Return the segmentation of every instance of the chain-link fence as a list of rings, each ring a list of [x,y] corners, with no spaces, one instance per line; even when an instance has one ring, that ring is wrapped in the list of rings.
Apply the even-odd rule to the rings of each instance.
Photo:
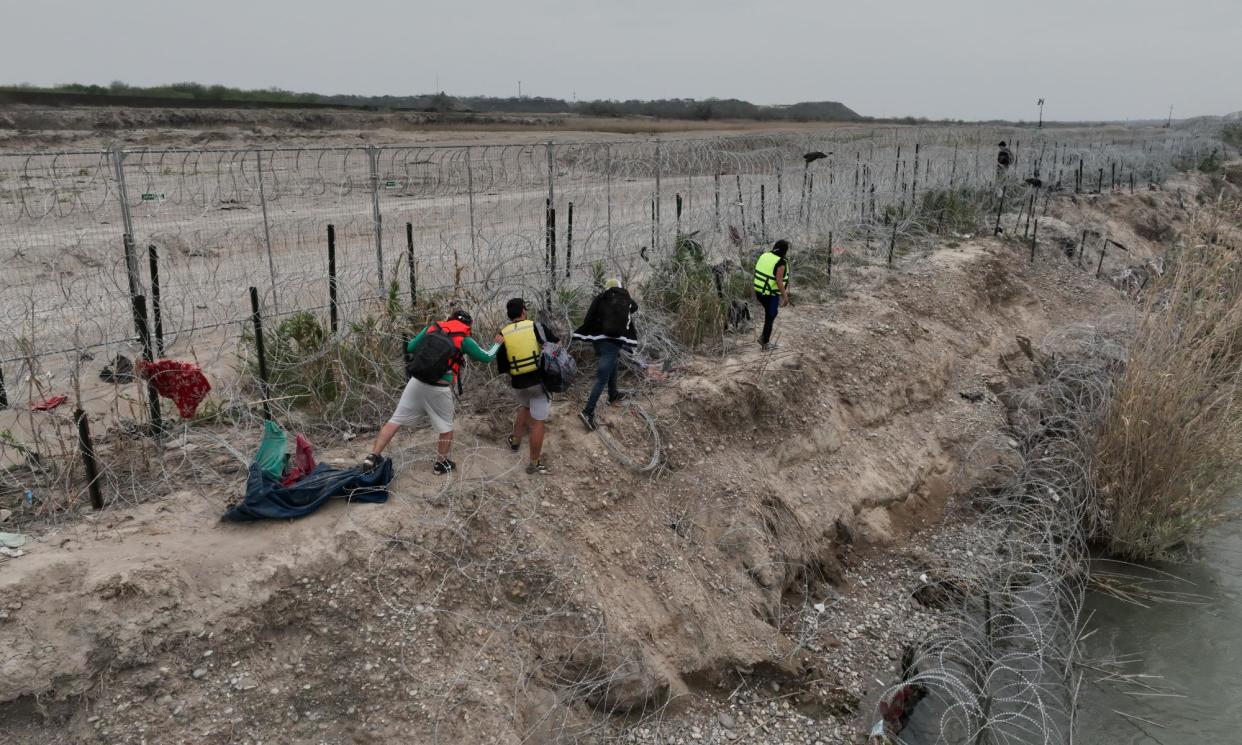
[[[932,128],[854,127],[803,132],[657,140],[454,146],[148,149],[0,154],[0,248],[4,269],[0,319],[0,422],[6,465],[32,453],[75,450],[71,420],[42,421],[33,413],[60,394],[104,427],[151,418],[142,388],[120,386],[106,374],[120,356],[195,360],[208,374],[220,398],[248,407],[256,398],[241,341],[252,331],[250,287],[258,288],[260,314],[276,324],[298,312],[311,313],[335,338],[384,307],[422,308],[431,314],[456,301],[495,321],[507,297],[524,296],[551,308],[578,307],[606,275],[642,284],[688,239],[710,263],[744,273],[758,247],[783,237],[794,243],[796,263],[839,254],[844,266],[893,261],[895,247],[935,233],[983,229],[978,208],[1019,207],[1039,190],[1104,191],[1161,181],[1179,159],[1198,159],[1212,144],[1165,130],[1052,129],[1039,131],[962,126]],[[1015,150],[1015,164],[1003,173],[995,165],[996,143],[1003,138]],[[974,199],[969,225],[957,220],[955,195]]]

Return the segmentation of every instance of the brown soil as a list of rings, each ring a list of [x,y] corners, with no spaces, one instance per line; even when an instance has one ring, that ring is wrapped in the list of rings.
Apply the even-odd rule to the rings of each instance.
[[[806,731],[852,733],[878,678],[890,682],[901,645],[933,620],[908,599],[947,511],[969,523],[956,498],[996,479],[989,467],[1008,458],[997,390],[1023,336],[1037,341],[1068,324],[1093,321],[1131,307],[1124,294],[1080,268],[1050,241],[1032,265],[1022,242],[975,239],[885,268],[858,268],[845,295],[786,308],[777,323],[779,351],[762,355],[747,333],[732,339],[722,356],[697,358],[637,401],[658,423],[665,463],[656,474],[637,474],[618,465],[600,438],[584,433],[574,414],[584,390],[557,404],[547,444],[553,475],[528,477],[499,437],[501,416],[463,416],[456,451],[463,471],[451,480],[431,476],[427,432],[402,434],[393,451],[400,470],[387,505],[334,504],[300,521],[225,526],[215,519],[243,488],[244,474],[218,489],[203,488],[33,533],[27,556],[0,565],[0,734],[13,743],[439,742],[540,743],[698,739],[779,743],[777,722],[808,722]],[[1159,252],[1138,228],[1155,214],[1174,225],[1182,213],[1168,194],[1107,197],[1057,202],[1052,214],[1072,236],[1089,216],[1133,230],[1130,249],[1141,260]],[[644,442],[635,409],[615,408],[600,414],[612,436],[637,448]],[[361,446],[324,454],[346,462],[361,454]],[[760,709],[713,716],[745,699]]]
[[[631,138],[635,135],[676,134],[709,135],[753,131],[794,131],[830,129],[865,126],[854,123],[802,123],[735,120],[701,121],[663,120],[644,117],[590,117],[566,115],[480,114],[441,114],[410,112],[369,112],[286,109],[177,109],[105,107],[41,107],[12,105],[0,107],[0,149],[25,151],[48,148],[108,147],[117,142],[127,147],[232,147],[270,144],[291,145],[383,143],[396,144],[469,144],[479,140],[521,143],[546,142],[549,137],[581,139]]]

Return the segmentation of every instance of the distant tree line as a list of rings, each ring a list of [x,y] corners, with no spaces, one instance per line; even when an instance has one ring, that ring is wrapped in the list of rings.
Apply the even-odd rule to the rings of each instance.
[[[115,81],[106,86],[81,84],[76,83],[47,87],[27,85],[7,86],[11,90],[42,91],[112,96],[143,96],[212,101],[224,100],[290,103],[319,103],[323,97],[313,93],[297,93],[277,88],[247,90],[220,85],[207,85],[191,82],[146,87],[142,86],[132,86],[120,81]]]
[[[382,109],[403,109],[434,112],[481,112],[547,114],[572,114],[603,117],[643,116],[656,118],[698,120],[742,119],[764,121],[853,121],[864,119],[845,105],[833,101],[804,102],[786,106],[763,106],[736,99],[599,100],[574,102],[545,97],[494,97],[476,96],[454,97],[442,92],[428,95],[394,96],[326,95],[311,93],[298,93],[277,88],[247,89],[188,82],[146,87],[116,81],[106,86],[100,85],[70,84],[47,87],[19,85],[9,89],[84,94],[99,96],[138,96],[217,101],[329,104]]]

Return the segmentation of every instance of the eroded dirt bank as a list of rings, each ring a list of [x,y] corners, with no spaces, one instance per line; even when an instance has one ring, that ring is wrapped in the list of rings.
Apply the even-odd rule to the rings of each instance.
[[[215,522],[242,487],[243,473],[216,493],[187,493],[34,534],[28,555],[0,566],[0,730],[10,742],[291,742],[535,743],[633,741],[839,742],[855,736],[869,697],[892,679],[901,650],[936,618],[910,598],[920,572],[970,551],[970,513],[960,496],[996,478],[990,467],[1009,457],[998,393],[1020,352],[1018,337],[1039,340],[1062,326],[1098,319],[1130,307],[1123,293],[1063,253],[1085,219],[1116,219],[1119,226],[1180,219],[1179,195],[1168,191],[1056,202],[1038,260],[1030,264],[1025,244],[960,238],[890,269],[853,268],[846,291],[781,312],[777,352],[762,355],[746,333],[723,356],[700,358],[638,402],[658,420],[667,466],[655,476],[628,472],[574,418],[576,400],[558,403],[547,446],[554,475],[530,478],[503,444],[501,415],[471,414],[459,426],[460,475],[450,482],[431,478],[427,433],[403,435],[394,454],[400,470],[388,505],[334,505],[298,522],[236,526]],[[1131,228],[1129,261],[1153,256],[1158,246]],[[603,415],[619,429],[632,412],[611,408]],[[341,449],[324,455],[350,461],[360,453]]]

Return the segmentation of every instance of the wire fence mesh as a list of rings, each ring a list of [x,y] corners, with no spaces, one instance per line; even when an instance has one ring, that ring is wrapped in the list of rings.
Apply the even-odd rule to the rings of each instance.
[[[1161,182],[1179,161],[1201,157],[1209,141],[1164,130],[1132,130],[1103,142],[1100,129],[1026,131],[966,126],[935,128],[873,128],[677,139],[451,146],[266,147],[246,149],[144,149],[0,154],[0,252],[6,267],[0,313],[0,431],[8,491],[64,491],[71,503],[84,493],[74,418],[39,405],[62,394],[94,424],[97,438],[139,432],[153,413],[145,387],[125,376],[107,376],[120,357],[167,357],[196,361],[214,384],[211,410],[249,428],[259,423],[249,287],[258,288],[261,314],[270,328],[307,313],[336,341],[362,330],[375,334],[384,309],[431,315],[454,303],[469,306],[482,326],[498,321],[506,297],[529,297],[565,323],[580,311],[605,275],[638,285],[669,269],[666,261],[689,239],[710,264],[743,276],[759,247],[782,237],[795,244],[794,282],[838,260],[834,282],[848,281],[849,267],[890,262],[930,246],[935,234],[989,230],[987,214],[1028,203],[1038,191],[1103,191]],[[378,342],[353,348],[348,366],[338,350],[307,361],[347,372],[356,405],[323,407],[317,424],[338,433],[351,432],[392,404],[391,365],[367,357],[400,357]],[[648,323],[641,354],[667,358],[679,344],[657,323]],[[995,167],[996,141],[1010,140],[1016,165],[1002,172]],[[101,458],[114,495],[133,492]],[[65,462],[60,472],[39,474],[55,455]]]

